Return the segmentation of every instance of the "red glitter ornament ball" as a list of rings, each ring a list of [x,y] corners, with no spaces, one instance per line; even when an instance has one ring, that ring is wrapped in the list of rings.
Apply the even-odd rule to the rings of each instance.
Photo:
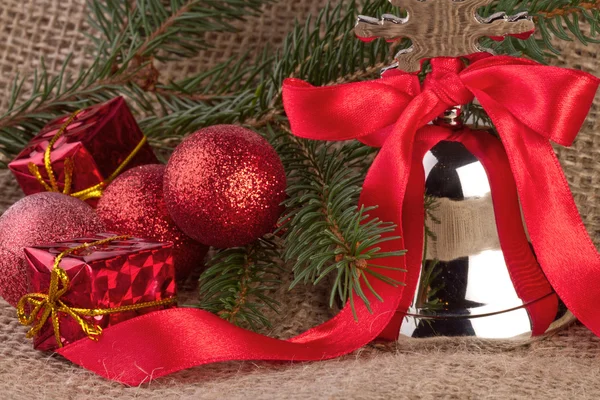
[[[50,192],[41,192],[23,198],[10,207],[0,218],[0,296],[14,306],[23,295],[27,294],[28,284],[24,254],[24,248],[37,245],[92,235],[105,230],[104,225],[93,209],[81,200],[63,194]]]
[[[263,137],[247,129],[232,125],[218,125],[200,130],[183,141],[175,150],[166,168],[164,183],[165,197],[168,210],[178,226],[191,237],[205,244],[221,248],[245,245],[273,230],[278,218],[282,211],[281,203],[285,197],[286,180],[283,165],[276,152]]]
[[[185,279],[194,268],[202,264],[209,247],[195,241],[183,233],[176,225],[168,213],[163,196],[163,180],[165,165],[151,164],[131,169],[119,176],[108,186],[99,202],[96,210],[109,231],[121,234],[125,234],[162,242],[173,242],[173,251],[174,263],[177,279]]]

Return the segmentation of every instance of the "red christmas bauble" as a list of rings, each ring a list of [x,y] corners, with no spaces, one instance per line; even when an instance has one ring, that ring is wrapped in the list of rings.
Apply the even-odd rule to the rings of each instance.
[[[169,161],[165,173],[164,188],[167,207],[176,224],[191,237],[205,244],[221,248],[246,245],[274,229],[277,220],[282,211],[281,203],[285,197],[286,180],[283,165],[276,152],[263,137],[247,129],[232,125],[217,125],[200,130],[186,139],[176,148]]]
[[[167,211],[163,194],[163,180],[165,165],[152,164],[141,166],[128,170],[113,181],[104,192],[99,202],[96,210],[110,232],[131,235],[161,242],[172,242],[174,263],[177,279],[183,279],[187,278],[192,269],[203,264],[208,247],[197,242],[186,235],[177,227]]]
[[[27,294],[28,288],[27,271],[24,251],[26,247],[92,235],[106,230],[104,225],[93,209],[81,200],[62,194],[50,192],[41,192],[26,197],[13,204],[0,218],[0,296],[14,306],[23,295]]]

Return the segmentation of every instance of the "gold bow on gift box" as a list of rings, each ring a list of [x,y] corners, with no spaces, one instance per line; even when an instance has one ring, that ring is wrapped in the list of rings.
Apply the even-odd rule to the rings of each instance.
[[[112,241],[128,239],[130,236],[116,236],[88,243],[68,249],[60,253],[55,259],[52,271],[48,293],[33,293],[22,296],[17,305],[17,313],[20,323],[27,326],[33,325],[27,334],[27,338],[32,338],[38,334],[50,317],[53,327],[55,337],[58,347],[63,347],[60,331],[60,320],[59,313],[67,314],[76,321],[88,338],[96,341],[102,333],[101,327],[89,321],[86,317],[91,317],[138,310],[145,308],[172,304],[176,302],[176,297],[171,297],[160,300],[104,309],[79,308],[68,305],[60,298],[69,290],[70,280],[66,271],[60,267],[61,260],[66,256],[89,247],[102,245]],[[31,311],[27,312],[28,307]]]
[[[104,188],[118,176],[136,155],[147,141],[145,135],[127,157],[108,178],[89,188],[71,194],[71,188],[74,166],[72,158],[66,158],[64,164],[65,181],[62,193],[79,199],[83,201],[92,198],[98,198],[102,196]],[[57,141],[66,131],[69,125],[74,121],[81,110],[78,110],[71,115],[60,128],[50,141],[44,152],[44,165],[50,184],[47,183],[42,176],[38,166],[33,163],[28,163],[28,168],[30,172],[47,191],[52,192],[60,192],[54,171],[53,171],[51,159],[51,151]]]

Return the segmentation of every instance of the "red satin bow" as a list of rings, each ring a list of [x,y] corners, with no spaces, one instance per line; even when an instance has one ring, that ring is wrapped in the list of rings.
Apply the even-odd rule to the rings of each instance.
[[[504,253],[515,267],[511,274],[513,280],[523,282],[519,289],[521,297],[535,296],[545,283],[528,253],[521,247],[522,239],[512,217],[518,212],[517,189],[533,245],[546,275],[567,306],[596,334],[600,334],[600,316],[593,301],[600,291],[600,258],[585,230],[548,139],[564,145],[571,144],[586,116],[599,82],[596,78],[582,72],[538,65],[534,62],[508,57],[493,57],[476,60],[465,70],[458,59],[432,59],[433,70],[422,88],[416,76],[395,71],[380,80],[317,88],[298,80],[285,80],[283,93],[285,107],[295,135],[322,140],[358,139],[381,149],[368,174],[362,192],[361,203],[380,206],[371,215],[399,224],[396,234],[406,236],[405,243],[387,242],[385,250],[408,248],[407,256],[380,260],[382,264],[408,268],[408,273],[385,269],[381,272],[414,288],[420,267],[423,220],[423,184],[417,166],[426,150],[439,140],[458,140],[482,160],[490,178],[501,244],[515,249]],[[373,287],[383,298],[383,303],[371,296],[372,315],[360,301],[356,304],[358,323],[354,319],[348,305],[333,319],[289,340],[281,341],[240,329],[205,311],[183,308],[160,311],[135,318],[106,329],[98,343],[84,339],[58,350],[61,355],[107,378],[134,385],[185,368],[218,361],[255,359],[270,360],[315,360],[337,357],[363,346],[380,335],[392,337],[397,335],[399,321],[389,324],[395,315],[409,306],[413,291],[403,297],[403,290],[374,280]],[[493,138],[468,130],[452,132],[440,127],[424,126],[450,106],[471,101],[475,96],[488,113],[500,133],[508,158]],[[533,330],[538,332],[549,323],[547,313],[541,312]],[[505,191],[494,190],[494,182],[507,182]],[[545,310],[553,304],[542,304]]]
[[[500,134],[517,188],[528,230],[541,267],[557,293],[573,313],[596,334],[600,334],[600,316],[593,301],[600,293],[600,258],[583,225],[563,174],[548,140],[567,146],[573,142],[589,110],[599,83],[598,79],[584,72],[540,65],[532,61],[504,56],[484,58],[479,57],[466,69],[458,58],[440,58],[431,60],[432,70],[421,89],[417,76],[396,70],[390,71],[381,80],[318,88],[298,80],[288,80],[284,87],[284,100],[294,135],[306,138],[326,140],[358,139],[369,145],[382,147],[368,174],[363,187],[361,204],[380,206],[373,214],[383,220],[403,223],[399,233],[406,235],[407,261],[394,261],[409,270],[405,280],[410,289],[415,287],[421,246],[420,231],[407,228],[423,217],[414,215],[423,204],[413,199],[413,207],[407,207],[407,200],[423,193],[412,194],[409,181],[415,136],[431,137],[431,130],[445,129],[424,126],[450,106],[469,103],[475,97],[489,114]],[[517,269],[529,276],[525,283],[511,274],[515,283],[524,292],[534,287],[538,287],[528,294],[542,292],[543,279],[531,265]],[[505,240],[517,231],[515,227],[503,229],[504,221],[496,215],[503,250],[509,250]],[[551,313],[534,313],[534,333],[542,333]],[[474,135],[465,131],[453,134],[438,134],[438,140],[470,141],[465,137]],[[488,153],[475,154],[481,159],[489,175],[501,165],[484,162]],[[396,335],[400,323],[397,319],[383,335],[390,338]],[[411,299],[404,295],[399,308],[400,313],[406,309]],[[503,190],[511,188],[512,176],[502,183]],[[494,201],[496,211],[504,209],[507,203]],[[510,269],[520,257],[507,260]],[[492,189],[492,197],[497,198],[500,191]],[[489,176],[493,189],[495,179]]]

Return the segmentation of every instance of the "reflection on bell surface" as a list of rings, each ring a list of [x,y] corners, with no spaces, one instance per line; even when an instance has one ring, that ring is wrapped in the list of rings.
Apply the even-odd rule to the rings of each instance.
[[[403,319],[400,334],[408,337],[455,336],[474,336],[484,338],[510,338],[523,335],[529,336],[532,331],[532,303],[543,300],[549,296],[556,296],[549,286],[547,293],[527,302],[520,298],[511,278],[499,240],[492,201],[490,184],[482,163],[459,142],[441,141],[427,152],[423,160],[427,211],[423,263],[416,291],[412,304]]]

